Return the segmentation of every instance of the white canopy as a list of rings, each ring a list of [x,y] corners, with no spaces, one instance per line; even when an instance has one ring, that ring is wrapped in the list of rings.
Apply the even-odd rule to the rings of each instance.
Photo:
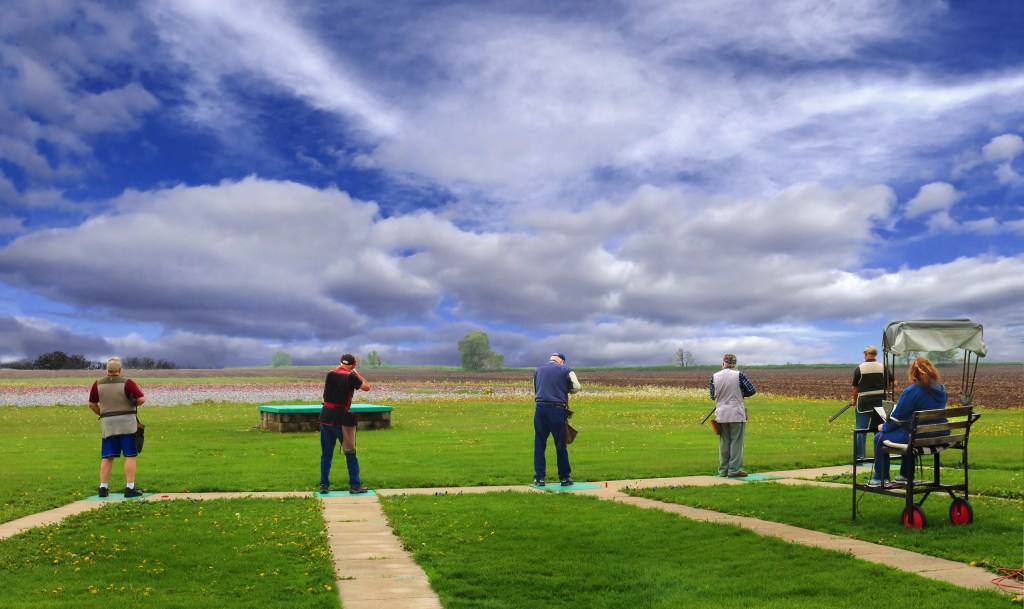
[[[891,321],[883,332],[883,347],[886,352],[900,354],[908,352],[947,351],[954,349],[965,349],[983,358],[988,352],[983,339],[983,326],[968,319],[949,319],[945,320],[921,320]]]

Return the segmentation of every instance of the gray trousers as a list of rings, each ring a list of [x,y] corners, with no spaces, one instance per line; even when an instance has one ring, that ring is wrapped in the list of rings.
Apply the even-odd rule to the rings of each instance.
[[[735,474],[743,470],[743,452],[745,429],[745,421],[736,423],[722,423],[720,437],[720,456],[719,475],[724,477]]]

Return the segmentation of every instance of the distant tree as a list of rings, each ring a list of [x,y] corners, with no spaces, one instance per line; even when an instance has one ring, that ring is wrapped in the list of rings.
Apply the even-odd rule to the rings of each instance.
[[[937,365],[945,365],[957,363],[960,357],[960,349],[952,349],[947,351],[911,352],[904,353],[898,360],[908,365],[919,356],[924,356]]]
[[[40,370],[59,370],[64,369],[68,359],[68,355],[62,351],[54,351],[37,356],[34,362],[34,368]]]
[[[365,360],[366,365],[370,367],[380,367],[383,363],[378,353],[374,350],[366,355]]]
[[[680,347],[670,359],[671,364],[683,367],[694,366],[695,364],[692,353]]]
[[[935,364],[938,365],[952,364],[957,363],[959,355],[959,349],[953,349],[946,351],[931,351],[924,354],[930,360]]]
[[[62,351],[53,351],[39,356],[31,362],[29,369],[46,370],[89,369],[93,366],[93,363],[80,354],[69,355]],[[28,360],[22,360],[23,363]]]
[[[477,331],[467,334],[458,344],[462,368],[468,371],[495,370],[503,368],[504,362],[504,356],[492,352],[486,333]]]
[[[275,368],[280,367],[289,366],[293,366],[293,360],[286,352],[282,351],[277,351],[273,356],[271,362],[271,366]]]
[[[0,368],[20,370],[30,370],[34,369],[34,361],[26,358],[19,359],[21,360],[8,361],[0,363]]]
[[[504,366],[504,356],[493,352],[490,352],[486,360],[484,369],[489,370],[501,370]]]
[[[167,369],[174,369],[178,367],[172,362],[165,360],[155,360],[150,357],[144,357],[131,356],[122,359],[122,364],[125,369],[142,370]]]

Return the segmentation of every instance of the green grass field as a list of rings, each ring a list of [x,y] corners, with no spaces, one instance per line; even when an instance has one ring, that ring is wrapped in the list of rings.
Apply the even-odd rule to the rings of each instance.
[[[391,430],[359,433],[358,446],[365,484],[381,488],[464,486],[528,483],[532,476],[532,406],[498,399],[474,401],[429,401],[396,403]],[[147,425],[147,447],[138,460],[137,484],[143,489],[162,492],[312,490],[318,480],[319,444],[317,434],[283,434],[258,430],[257,406],[249,404],[197,404],[187,406],[142,408],[141,418]],[[707,411],[707,400],[673,396],[669,389],[594,395],[575,401],[574,425],[582,431],[571,452],[575,478],[581,480],[637,479],[715,473],[717,466],[717,440],[708,426],[698,425]],[[98,484],[99,424],[87,407],[0,407],[0,466],[6,474],[0,480],[0,522],[48,509],[94,494]],[[833,401],[751,398],[745,458],[749,471],[766,471],[848,463],[850,448],[848,424],[825,422],[836,406]],[[987,411],[972,435],[971,465],[982,488],[1011,488],[1019,482],[1024,460],[1024,421],[1019,410]],[[111,478],[112,489],[125,482],[118,462]]]
[[[970,526],[953,526],[948,517],[950,501],[947,495],[936,494],[929,497],[922,507],[929,521],[929,528],[922,530],[904,529],[900,521],[904,503],[902,498],[868,494],[859,494],[858,517],[854,520],[851,513],[851,490],[845,489],[782,485],[770,482],[760,482],[736,486],[694,487],[630,490],[634,495],[777,522],[892,546],[965,563],[975,563],[996,569],[1020,566],[1024,525],[1024,502],[986,497],[972,497],[970,501],[975,513],[975,523]],[[1018,544],[1008,543],[1016,537]]]
[[[725,607],[806,609],[828,607],[857,609],[907,606],[912,598],[914,608],[1005,607],[1009,598],[994,592],[970,591],[853,558],[845,554],[790,544],[731,526],[691,521],[667,513],[563,493],[550,494],[494,493],[485,495],[392,497],[382,501],[389,519],[426,572],[447,609],[504,607],[550,609],[645,607],[672,609],[680,607],[710,608]]]
[[[142,606],[244,608],[255,607],[290,607],[300,609],[340,608],[330,550],[323,529],[321,502],[310,498],[148,502],[139,500],[106,505],[96,511],[69,517],[58,526],[37,528],[0,543],[0,570],[6,581],[0,593],[0,606],[7,608],[124,608]]]
[[[968,591],[827,552],[787,545],[728,527],[691,522],[667,514],[562,494],[489,493],[481,497],[394,497],[382,501],[393,524],[427,570],[446,607],[719,606],[724,603],[758,607],[878,606],[898,604],[906,594],[859,594],[871,580],[936,599],[919,606],[991,606],[1008,598]],[[215,521],[252,516],[266,524],[228,531],[197,528],[190,511],[206,504],[205,519],[216,503],[173,502],[156,509],[169,515],[146,521],[157,536],[130,547],[137,508],[118,503],[0,542],[4,570],[21,560],[7,607],[125,607],[137,603],[146,586],[114,571],[89,583],[76,572],[50,564],[49,540],[59,538],[63,548],[104,535],[126,549],[117,555],[169,563],[188,556],[209,571],[228,574],[247,567],[284,584],[290,595],[278,597],[262,587],[264,579],[247,580],[243,587],[223,587],[224,579],[171,579],[167,569],[147,585],[156,596],[180,587],[210,595],[159,603],[163,607],[235,606],[222,599],[260,589],[257,602],[266,606],[337,607],[337,595],[319,593],[327,560],[279,552],[259,560],[234,549],[260,546],[273,516],[309,515],[286,526],[316,537],[325,525],[304,498],[293,503],[264,500],[227,500]],[[395,404],[393,429],[359,433],[359,452],[365,484],[378,488],[527,484],[532,476],[532,405],[497,397],[477,400],[424,400]],[[317,434],[283,434],[259,431],[257,405],[214,403],[142,409],[148,444],[139,459],[137,484],[147,492],[313,490],[318,478],[319,444]],[[647,389],[597,392],[573,401],[580,437],[570,450],[576,480],[627,480],[715,473],[718,438],[700,422],[711,405],[692,391]],[[52,508],[95,493],[98,482],[99,424],[86,407],[0,407],[0,522]],[[749,472],[844,464],[849,461],[851,421],[825,422],[841,403],[756,396],[751,400],[745,457]],[[850,524],[849,491],[826,489],[773,489],[776,485],[754,483],[735,488],[691,489],[684,496],[719,502],[722,510],[741,504],[801,526],[801,512],[838,527],[838,532],[896,545],[916,542],[915,551],[943,554],[902,529],[896,499],[873,496],[862,521]],[[972,490],[1018,498],[1024,461],[1024,421],[1019,410],[988,411],[972,432]],[[956,531],[924,530],[947,545],[963,546],[955,559],[999,566],[1021,552],[1020,500],[976,499],[976,524]],[[184,546],[171,540],[195,533],[204,541]],[[335,483],[345,484],[343,459],[335,461]],[[124,479],[118,462],[110,481],[115,492]],[[775,565],[784,558],[791,577],[780,579]],[[501,537],[500,545],[476,545],[479,538]]]

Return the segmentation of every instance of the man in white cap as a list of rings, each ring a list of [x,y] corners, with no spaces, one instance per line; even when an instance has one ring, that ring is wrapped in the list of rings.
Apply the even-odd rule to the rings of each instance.
[[[885,387],[893,383],[891,376],[882,363],[875,360],[879,350],[874,345],[868,345],[863,352],[865,361],[856,368],[853,377],[852,388],[852,399],[855,409],[855,419],[856,429],[869,429],[873,432],[884,422],[881,416],[875,411],[875,407],[881,407],[885,396]],[[856,434],[854,438],[854,458],[858,460],[866,459],[866,434]]]
[[[114,459],[123,455],[126,486],[124,493],[125,498],[141,497],[143,493],[135,487],[136,460],[135,435],[138,428],[137,407],[145,402],[145,397],[136,383],[130,379],[121,377],[122,365],[120,358],[111,357],[106,364],[107,376],[93,383],[88,404],[90,409],[101,418],[101,429],[102,435],[99,497],[109,497],[108,483]]]
[[[743,470],[743,454],[745,430],[745,423],[747,419],[744,398],[756,394],[756,388],[746,375],[736,369],[737,359],[734,354],[726,354],[723,358],[722,370],[714,374],[710,383],[710,397],[716,401],[715,420],[721,425],[720,442],[720,460],[719,473],[720,477],[739,478],[747,477],[748,473]]]
[[[546,483],[546,462],[545,453],[548,435],[552,436],[554,441],[559,478],[562,486],[572,486],[571,469],[564,434],[568,411],[568,395],[577,393],[582,388],[574,371],[566,364],[564,354],[556,352],[552,354],[546,364],[537,368],[534,375],[534,384],[536,408],[534,419],[535,436],[534,453],[534,485],[543,487]]]

